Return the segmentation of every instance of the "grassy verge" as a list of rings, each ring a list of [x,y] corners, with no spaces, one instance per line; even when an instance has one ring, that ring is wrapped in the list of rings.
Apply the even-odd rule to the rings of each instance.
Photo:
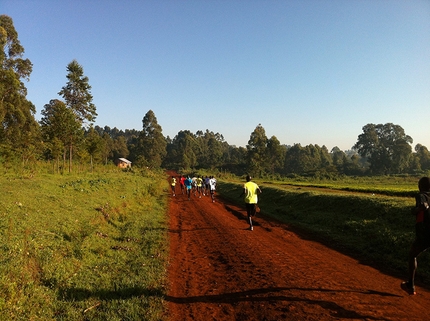
[[[168,187],[164,175],[153,175],[146,173],[112,171],[107,173],[87,174],[79,176],[39,175],[29,178],[4,175],[0,180],[0,187],[3,193],[0,202],[0,303],[0,320],[162,320],[167,258],[167,240],[166,191]]]
[[[412,176],[399,177],[393,176],[376,176],[374,177],[342,177],[335,180],[306,178],[302,177],[293,179],[289,178],[286,178],[282,180],[261,180],[260,183],[281,188],[290,186],[295,187],[305,187],[323,189],[330,189],[334,190],[386,195],[388,196],[413,197],[417,191],[417,182],[420,177]],[[244,180],[230,175],[225,179],[231,182],[239,183]]]
[[[374,265],[388,272],[392,272],[407,276],[407,257],[410,246],[414,238],[414,217],[410,214],[410,210],[414,205],[414,199],[410,197],[399,197],[358,193],[337,192],[332,190],[316,189],[308,189],[304,186],[268,185],[257,182],[263,190],[259,203],[261,208],[262,214],[299,228],[308,235],[336,249],[344,252],[360,260],[364,263]],[[235,203],[241,204],[243,200],[238,197],[241,192],[242,184],[220,181],[216,191],[223,197]],[[419,256],[419,266],[416,279],[426,283],[430,283],[430,257],[426,253]]]

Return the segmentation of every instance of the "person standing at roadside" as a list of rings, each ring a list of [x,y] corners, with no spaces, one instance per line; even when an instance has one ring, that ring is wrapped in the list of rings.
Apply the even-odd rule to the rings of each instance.
[[[401,283],[401,288],[411,295],[416,295],[414,280],[417,267],[417,257],[423,252],[430,248],[430,177],[422,177],[418,183],[419,192],[415,198],[416,205],[412,210],[412,214],[416,215],[416,220],[415,229],[416,237],[409,251],[409,280]]]
[[[247,214],[247,219],[250,227],[249,228],[252,232],[253,228],[252,217],[256,214],[257,208],[258,198],[257,193],[262,193],[261,189],[259,187],[256,183],[252,182],[252,178],[249,174],[246,177],[246,182],[244,185],[242,193],[240,196],[245,195],[245,202]]]

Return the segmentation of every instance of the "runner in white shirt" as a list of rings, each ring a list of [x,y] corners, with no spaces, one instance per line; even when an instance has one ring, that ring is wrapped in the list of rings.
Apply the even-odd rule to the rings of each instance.
[[[210,176],[209,182],[210,190],[210,191],[212,202],[215,202],[215,193],[217,181],[216,180],[213,176]]]

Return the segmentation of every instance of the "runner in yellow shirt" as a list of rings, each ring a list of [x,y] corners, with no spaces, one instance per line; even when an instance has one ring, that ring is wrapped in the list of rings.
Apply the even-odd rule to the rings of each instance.
[[[173,176],[171,176],[171,182],[170,180],[171,185],[172,195],[175,196],[176,182],[176,178]]]
[[[197,190],[199,194],[199,198],[201,198],[202,191],[203,187],[203,180],[200,175],[196,178],[196,182]]]
[[[243,193],[240,195],[245,195],[245,202],[247,213],[247,217],[249,225],[250,225],[249,230],[253,230],[252,218],[256,213],[258,198],[257,193],[262,193],[262,192],[258,185],[250,180],[252,180],[251,175],[247,175],[246,177],[246,181],[248,181],[244,184]]]

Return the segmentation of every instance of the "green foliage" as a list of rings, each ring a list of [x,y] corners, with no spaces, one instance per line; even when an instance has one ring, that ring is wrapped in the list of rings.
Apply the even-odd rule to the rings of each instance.
[[[164,175],[160,173],[135,172],[114,172],[80,176],[74,175],[65,176],[41,175],[30,178],[23,178],[9,172],[0,179],[3,196],[0,201],[0,237],[1,241],[0,288],[2,295],[0,302],[0,314],[4,320],[162,320],[165,275],[167,258],[167,233],[166,200],[163,196],[168,188]]]
[[[91,88],[88,77],[83,75],[85,74],[83,68],[75,59],[67,65],[67,77],[68,81],[58,94],[63,97],[68,107],[73,111],[77,118],[81,123],[87,121],[91,123],[94,122],[97,115],[96,110],[96,106],[92,103],[93,97],[91,94]]]
[[[67,107],[65,103],[57,99],[53,99],[49,103],[45,105],[41,113],[43,117],[42,117],[40,122],[43,140],[46,144],[49,155],[55,159],[59,158],[61,154],[65,157],[67,150],[73,147],[80,139],[82,135],[81,125],[77,120],[72,110]]]
[[[411,147],[410,145],[413,141],[411,137],[406,135],[402,127],[391,123],[381,124],[376,125],[372,124],[368,124],[363,127],[363,134],[358,135],[358,140],[354,147],[358,150],[359,154],[363,157],[368,157],[372,173],[377,174],[381,174],[400,173],[409,167],[409,158],[411,154]]]
[[[149,166],[155,168],[159,168],[161,165],[163,160],[166,155],[166,141],[162,133],[162,129],[157,120],[153,111],[149,110],[144,117],[142,121],[143,125],[143,128],[139,136],[135,139],[133,148],[131,151],[131,156],[132,160],[141,163],[142,166]]]
[[[254,176],[263,176],[266,171],[267,161],[267,144],[268,140],[264,128],[259,124],[254,130],[251,134],[248,142],[247,149],[247,160],[248,172]]]
[[[329,185],[306,182],[287,185],[279,182],[256,182],[262,189],[259,204],[263,214],[304,230],[314,238],[338,250],[342,251],[367,263],[378,266],[386,271],[407,274],[407,258],[409,249],[414,238],[414,229],[415,219],[410,213],[410,209],[415,205],[414,200],[411,196],[412,191],[417,192],[417,178],[413,184],[404,182],[404,193],[410,197],[379,195],[373,192],[380,187],[375,186],[372,191],[370,178],[367,183],[368,189],[355,192],[348,192],[344,190],[358,190],[351,181],[348,185],[333,183]],[[241,204],[244,200],[238,199],[243,183],[235,183],[219,180],[217,192],[231,201]],[[430,281],[430,271],[425,268],[430,262],[430,257],[424,254],[419,257],[420,264],[418,272],[419,280]],[[385,194],[394,195],[398,190],[393,187],[381,189]],[[379,185],[382,181],[376,181],[374,185]],[[358,181],[355,186],[359,186]]]
[[[34,117],[35,111],[35,106],[26,99],[27,90],[22,80],[28,80],[32,71],[32,64],[29,59],[23,59],[24,49],[18,38],[18,34],[13,24],[13,20],[8,16],[4,15],[0,15],[0,152],[4,158],[11,159],[15,157],[21,157],[23,161],[33,161],[38,158],[40,143],[39,130],[38,125]]]

